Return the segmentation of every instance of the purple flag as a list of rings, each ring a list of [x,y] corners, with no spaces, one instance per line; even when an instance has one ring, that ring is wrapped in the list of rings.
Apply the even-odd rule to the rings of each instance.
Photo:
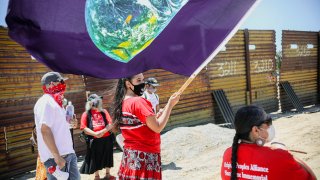
[[[66,73],[85,75],[101,78],[117,78],[129,76],[152,69],[161,68],[179,74],[190,76],[218,47],[222,43],[234,32],[237,26],[257,0],[166,0],[162,1],[148,0],[89,0],[85,1],[71,0],[31,0],[10,0],[6,20],[9,31],[9,36],[27,49],[31,55],[55,71]]]

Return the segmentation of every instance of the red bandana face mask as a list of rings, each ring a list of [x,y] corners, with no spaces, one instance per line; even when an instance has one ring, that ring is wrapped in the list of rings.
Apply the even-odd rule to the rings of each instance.
[[[45,85],[42,87],[45,94],[49,94],[52,95],[56,102],[62,107],[63,101],[63,95],[65,92],[66,88],[66,84],[64,83],[59,83],[58,85],[51,87],[47,89]]]

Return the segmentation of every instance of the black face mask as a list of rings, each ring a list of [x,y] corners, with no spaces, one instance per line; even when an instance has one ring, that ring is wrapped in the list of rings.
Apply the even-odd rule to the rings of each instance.
[[[130,88],[135,94],[139,96],[143,95],[143,93],[145,90],[145,83],[137,84],[139,85],[134,85],[129,81],[134,87],[133,91],[131,88]]]

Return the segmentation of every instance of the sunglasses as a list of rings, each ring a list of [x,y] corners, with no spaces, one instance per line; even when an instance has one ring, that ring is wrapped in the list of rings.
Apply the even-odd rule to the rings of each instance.
[[[58,81],[56,81],[62,83],[60,84],[65,84],[65,81],[63,80]]]
[[[65,84],[65,81],[63,80],[59,80],[61,81],[51,81],[57,83],[58,82],[62,84]]]

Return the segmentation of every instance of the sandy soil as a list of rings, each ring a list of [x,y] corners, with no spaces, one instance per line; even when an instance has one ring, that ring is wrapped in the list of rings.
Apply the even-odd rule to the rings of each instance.
[[[205,180],[220,179],[220,167],[224,150],[231,145],[234,134],[234,130],[220,127],[213,124],[208,124],[192,127],[182,127],[174,129],[166,133],[161,136],[162,142],[162,149],[163,179],[168,180],[185,180],[194,179]],[[320,178],[320,112],[314,112],[316,113],[292,114],[277,114],[272,116],[281,117],[273,121],[276,129],[276,136],[275,141],[284,143],[290,149],[307,152],[307,154],[302,154],[293,152],[291,153],[305,161],[313,170],[318,178]],[[111,174],[116,175],[122,155],[121,151],[114,154],[115,167],[111,169]],[[82,179],[93,179],[93,175],[82,175]],[[99,173],[103,177],[104,172],[103,171]],[[27,175],[20,178],[27,179]],[[79,167],[82,162],[79,162]]]

